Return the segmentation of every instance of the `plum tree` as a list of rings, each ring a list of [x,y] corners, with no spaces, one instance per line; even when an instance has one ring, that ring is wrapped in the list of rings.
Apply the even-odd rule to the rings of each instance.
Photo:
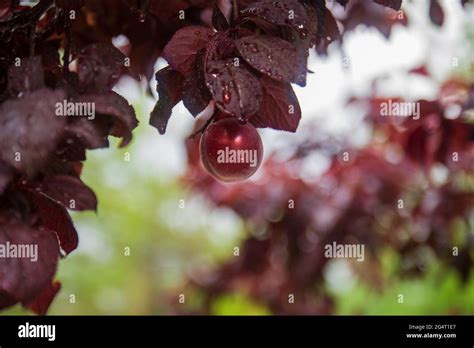
[[[195,188],[204,189],[217,204],[227,205],[244,218],[259,218],[282,214],[281,206],[299,198],[304,202],[271,223],[269,229],[277,231],[270,240],[247,239],[244,243],[243,262],[223,269],[215,279],[223,283],[242,274],[259,284],[273,251],[289,245],[288,261],[301,270],[293,275],[281,264],[281,290],[294,289],[304,292],[314,278],[320,278],[323,263],[316,252],[299,253],[295,247],[308,229],[316,230],[310,223],[314,218],[308,207],[329,201],[339,208],[327,239],[340,240],[349,232],[370,231],[364,224],[371,221],[365,208],[374,202],[391,205],[401,192],[396,182],[405,177],[370,148],[343,170],[335,163],[328,174],[329,182],[337,182],[347,193],[358,190],[350,202],[339,202],[340,195],[325,197],[316,189],[293,177],[271,160],[261,168],[270,186],[283,188],[276,193],[247,181],[236,185],[223,185],[202,171],[199,159],[216,179],[226,181],[242,180],[253,174],[262,161],[263,146],[254,127],[296,132],[303,114],[291,84],[306,86],[308,50],[324,55],[330,45],[361,24],[373,27],[388,37],[394,24],[407,25],[408,21],[401,11],[401,0],[318,0],[55,0],[40,0],[33,5],[14,0],[0,0],[0,241],[42,245],[38,263],[0,259],[0,309],[20,303],[37,313],[45,313],[60,288],[60,282],[54,281],[58,260],[77,249],[78,235],[68,210],[96,210],[97,196],[81,181],[81,169],[88,150],[109,147],[108,136],[121,137],[120,147],[132,141],[132,131],[138,124],[133,106],[111,89],[123,74],[148,83],[155,75],[159,97],[148,122],[164,135],[174,106],[181,101],[195,118],[211,105],[230,120],[213,115],[202,130],[201,157],[190,147],[190,165],[198,174],[189,177]],[[406,157],[423,164],[423,173],[438,161],[454,172],[472,170],[472,125],[461,114],[457,120],[444,117],[444,111],[449,105],[436,101],[424,102],[421,111],[423,122],[408,125],[402,135],[390,124],[375,125],[405,150]],[[442,254],[436,232],[455,218],[464,218],[473,197],[463,195],[454,187],[448,185],[438,189],[440,208],[427,212],[421,207],[411,213],[414,219],[425,213],[437,217],[431,242],[437,253]],[[56,117],[55,104],[94,105],[94,117]],[[464,100],[454,100],[461,111],[472,109],[474,90],[471,82],[454,83]],[[366,187],[347,182],[342,174],[344,170],[364,182],[366,176],[378,182],[371,194],[363,192]],[[430,0],[429,18],[438,26],[444,25],[443,9],[436,0]],[[473,262],[467,245],[456,265],[464,274]],[[322,145],[303,140],[296,157]],[[154,73],[154,66],[160,56],[170,65]],[[271,305],[273,309],[284,311],[283,305],[275,300]],[[375,245],[381,235],[375,232],[368,240]],[[210,292],[225,291],[218,282]],[[247,192],[253,192],[259,200],[248,200]],[[351,223],[361,216],[365,218],[360,224]],[[374,106],[377,100],[375,95],[367,104]],[[413,248],[414,243],[396,248]],[[242,154],[247,163],[238,163]],[[215,185],[221,185],[218,190],[208,190]]]

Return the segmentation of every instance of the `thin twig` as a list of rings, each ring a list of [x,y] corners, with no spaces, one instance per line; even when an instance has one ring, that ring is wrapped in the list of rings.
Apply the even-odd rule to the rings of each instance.
[[[66,13],[65,24],[65,44],[63,60],[63,72],[65,76],[68,74],[69,70],[69,62],[71,46],[71,25],[69,17],[68,17]]]

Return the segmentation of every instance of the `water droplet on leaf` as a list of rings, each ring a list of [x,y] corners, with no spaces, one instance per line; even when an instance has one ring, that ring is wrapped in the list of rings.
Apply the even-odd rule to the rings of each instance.
[[[227,104],[229,104],[231,100],[231,93],[227,90],[226,89],[223,93],[223,101]]]
[[[301,39],[305,39],[307,37],[308,33],[308,31],[306,29],[302,29],[299,33],[299,35]]]

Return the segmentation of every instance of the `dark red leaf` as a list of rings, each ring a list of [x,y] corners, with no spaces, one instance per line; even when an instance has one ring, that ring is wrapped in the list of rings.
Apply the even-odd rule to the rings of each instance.
[[[281,27],[266,21],[263,19],[259,17],[249,17],[242,20],[242,26],[248,26],[248,23],[253,23],[261,32],[266,34],[267,35],[276,36],[280,36],[281,34]],[[254,33],[254,32],[249,30],[248,33],[244,32],[245,35],[240,35],[240,37],[246,36],[255,34]]]
[[[161,51],[154,42],[146,42],[142,44],[133,45],[128,55],[130,59],[130,69],[133,73],[132,76],[138,76],[143,75],[146,80],[149,81],[152,79],[154,72],[154,65],[156,61],[159,57],[161,53]]]
[[[24,224],[19,221],[10,219],[9,221],[3,221],[0,225],[0,244],[4,252],[9,252],[9,255],[14,250],[18,251],[20,246],[27,245],[30,249],[29,254],[25,254],[21,257],[4,256],[0,258],[0,309],[18,302],[28,302],[35,298],[52,280],[54,276],[59,256],[59,250],[57,238],[53,232],[44,228],[34,229]]]
[[[85,103],[94,103],[96,114],[111,116],[112,126],[110,130],[110,134],[117,137],[121,137],[122,139],[120,146],[122,147],[127,145],[131,141],[132,135],[132,131],[138,124],[133,107],[129,104],[125,98],[113,91],[110,91],[103,94],[90,94],[82,95],[72,100],[74,102]]]
[[[165,19],[168,21],[182,22],[184,20],[178,16],[181,10],[189,10],[190,7],[201,8],[212,6],[214,1],[211,2],[207,0],[174,0],[172,1],[160,0],[158,1],[148,1],[150,9],[150,12],[154,14],[161,19]],[[114,1],[111,2],[114,3]]]
[[[55,281],[42,290],[33,300],[28,302],[23,305],[33,312],[39,315],[45,315],[47,312],[52,302],[61,288],[61,282]]]
[[[429,15],[431,22],[437,26],[442,26],[444,22],[444,12],[438,0],[430,0],[429,11]]]
[[[345,8],[346,7],[348,2],[350,1],[348,0],[337,0],[338,3]]]
[[[12,5],[12,1],[10,0],[1,0],[0,3],[0,19],[2,19],[10,14]]]
[[[211,29],[199,26],[188,26],[177,31],[165,47],[163,51],[163,56],[172,68],[185,75],[191,72],[197,54],[201,49],[206,47],[214,33]]]
[[[306,86],[306,61],[305,52],[297,50],[296,46],[286,41],[276,37],[254,35],[244,37],[236,41],[237,48],[244,59],[253,67],[259,71],[276,80],[286,82],[294,82],[301,86]]]
[[[322,28],[322,33],[318,34],[318,38],[316,44],[316,49],[319,54],[327,54],[327,47],[333,42],[340,39],[341,37],[340,31],[337,22],[331,12],[325,7],[318,13],[318,28]]]
[[[78,177],[65,175],[57,175],[59,176],[48,177],[44,178],[38,186],[39,191],[53,200],[61,204],[68,209],[80,211],[87,210],[97,210],[97,199],[93,191],[82,182]]]
[[[76,162],[81,162],[86,160],[86,150],[84,146],[76,139],[68,138],[67,140],[60,143],[57,148],[56,155],[61,159],[65,161]]]
[[[79,10],[85,4],[85,0],[55,0],[55,5],[60,8],[66,11],[75,10]]]
[[[94,43],[82,48],[77,55],[78,63],[78,69],[77,71],[81,88],[86,92],[104,92],[112,88],[119,79],[123,70],[125,69],[125,55],[116,48],[110,44]]]
[[[308,16],[304,7],[298,0],[282,0],[278,1],[270,0],[262,0],[251,4],[244,10],[242,12],[242,18],[251,17],[259,17],[270,23],[281,26],[288,26],[296,30],[300,35],[305,36],[309,32],[308,23]]]
[[[26,191],[34,209],[39,217],[41,225],[56,233],[60,243],[61,249],[67,254],[68,254],[77,248],[78,242],[78,235],[71,218],[66,209],[59,203],[51,199],[47,196],[36,190]]]
[[[442,119],[442,128],[443,136],[437,154],[437,160],[445,165],[449,168],[458,167],[464,168],[468,171],[474,171],[474,141],[469,140],[470,132],[474,133],[474,124],[465,123],[457,119],[455,120]],[[453,161],[452,159],[455,152],[459,154],[458,162]]]
[[[218,6],[218,4],[216,3],[213,10],[212,19],[212,24],[215,29],[219,31],[222,31],[228,29],[229,25],[225,16],[222,12]]]
[[[174,106],[181,100],[183,85],[183,75],[169,67],[167,67],[160,70],[156,73],[157,87],[157,91],[159,95],[159,99],[151,113],[149,124],[157,128],[160,134],[164,134],[166,132],[166,128]]]
[[[302,49],[305,55],[305,61],[307,61],[308,52],[306,51],[310,48],[316,45],[318,41],[318,29],[320,26],[318,20],[317,10],[313,6],[304,5],[308,16],[307,32],[305,32],[305,35],[293,35],[295,38],[291,41],[300,49]]]
[[[435,160],[438,149],[441,143],[441,131],[437,128],[428,131],[423,127],[417,127],[410,135],[405,146],[406,154],[417,163],[430,169]],[[436,115],[428,115],[432,118],[436,118]]]
[[[92,149],[103,148],[108,147],[109,143],[107,137],[109,129],[104,130],[104,125],[96,121],[88,120],[84,118],[78,118],[80,119],[71,120],[66,126],[66,137],[74,137],[80,142],[82,146],[88,149]],[[79,146],[76,143],[75,146]]]
[[[29,58],[22,58],[20,61],[20,67],[13,64],[9,67],[8,74],[8,90],[10,95],[16,96],[22,93],[32,92],[33,91],[44,87],[43,73],[43,69],[40,56],[36,56]]]
[[[9,100],[0,105],[0,158],[1,160],[29,176],[33,176],[45,163],[51,155],[62,137],[64,132],[65,119],[55,115],[55,104],[64,100],[65,96],[63,92],[59,90],[54,91],[44,88],[33,92],[19,99]]]
[[[9,307],[14,305],[18,302],[15,297],[11,294],[2,289],[0,289],[0,309],[8,308]]]
[[[210,41],[207,47],[205,61],[206,65],[207,64],[212,61],[224,60],[227,59],[234,58],[238,52],[237,51],[235,46],[234,39],[229,36],[230,31],[223,32],[219,32],[214,35]],[[238,33],[249,32],[244,30],[237,31]]]
[[[262,96],[262,90],[260,82],[247,68],[243,62],[236,66],[233,59],[208,62],[205,75],[206,83],[218,108],[224,112],[245,121],[251,116],[258,112]]]
[[[14,172],[11,167],[0,161],[0,196],[1,196],[8,185],[13,178],[14,176]]]
[[[183,103],[185,106],[193,116],[196,116],[204,110],[208,105],[212,98],[207,88],[205,83],[204,70],[204,55],[200,54],[196,60],[195,66],[191,74],[190,74],[184,79],[183,90]]]
[[[291,84],[287,83],[278,82],[262,76],[261,81],[263,89],[263,97],[260,109],[260,111],[249,120],[249,121],[257,127],[267,128],[265,127],[286,131],[295,132],[301,118],[301,109],[299,105],[298,100],[292,88]]]
[[[47,167],[42,171],[42,175],[46,176],[63,175],[70,175],[79,177],[81,173],[83,164],[80,162],[72,162],[62,159],[55,155],[49,162]]]
[[[440,107],[439,103],[435,101],[419,100],[420,108],[420,122],[416,123],[412,128],[408,134],[404,145],[407,156],[419,164],[429,169],[435,161],[436,161],[443,142],[443,134],[449,129],[448,125],[444,124],[446,120],[442,116],[443,111]],[[450,146],[446,144],[444,146],[447,150]]]
[[[402,4],[402,0],[374,0],[374,2],[384,6],[389,7],[395,10],[400,10]]]
[[[346,15],[343,21],[344,29],[345,32],[355,29],[359,25],[364,25],[375,28],[381,32],[386,38],[391,34],[392,27],[396,24],[407,25],[407,18],[405,13],[398,14],[396,11],[379,5],[370,1],[358,1],[349,3],[349,7]]]

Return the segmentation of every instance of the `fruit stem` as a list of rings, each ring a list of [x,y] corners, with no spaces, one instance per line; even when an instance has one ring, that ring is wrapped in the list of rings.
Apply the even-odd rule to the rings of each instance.
[[[231,21],[232,20],[231,26],[233,27],[234,26],[238,23],[239,19],[239,12],[238,7],[237,0],[232,0]]]
[[[32,57],[34,56],[35,50],[35,39],[36,35],[35,28],[34,26],[29,26],[27,30],[29,41],[29,56]]]
[[[202,134],[212,122],[214,119],[216,115],[216,113],[214,113],[205,123],[202,127],[195,132],[190,135],[189,137],[190,139],[194,139],[197,135]]]

